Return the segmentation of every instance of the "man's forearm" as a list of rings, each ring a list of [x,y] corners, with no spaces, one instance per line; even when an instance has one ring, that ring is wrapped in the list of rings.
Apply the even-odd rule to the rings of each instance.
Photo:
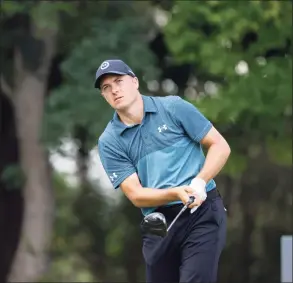
[[[196,177],[203,179],[206,183],[213,178],[219,173],[226,163],[231,151],[229,145],[226,143],[217,143],[219,144],[214,144],[210,146],[207,153],[205,162],[203,167],[199,173]]]
[[[148,188],[144,188],[140,190],[139,191],[133,200],[134,205],[141,208],[144,207],[151,207],[160,206],[168,203],[174,201],[179,200],[178,194],[176,188],[160,189]]]

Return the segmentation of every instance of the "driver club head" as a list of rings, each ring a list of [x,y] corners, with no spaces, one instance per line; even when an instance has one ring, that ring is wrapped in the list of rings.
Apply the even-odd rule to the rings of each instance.
[[[162,213],[156,212],[154,212],[144,217],[142,224],[142,229],[144,233],[156,235],[163,237],[165,237],[167,234],[167,223],[165,217]]]
[[[194,202],[195,198],[196,197],[192,196],[188,199],[190,200],[185,204],[177,215],[173,220],[169,227],[167,227],[167,224],[165,216],[162,213],[158,212],[154,212],[144,217],[144,218],[141,225],[142,231],[147,234],[151,234],[156,235],[163,237],[165,237],[170,229],[174,224],[180,216],[188,207],[192,202]]]

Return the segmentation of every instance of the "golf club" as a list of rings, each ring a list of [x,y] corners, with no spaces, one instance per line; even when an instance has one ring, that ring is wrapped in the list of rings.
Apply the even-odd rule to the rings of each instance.
[[[148,215],[144,217],[142,224],[142,228],[145,233],[153,234],[158,236],[165,237],[168,233],[171,228],[183,212],[187,209],[190,204],[194,202],[195,198],[194,196],[191,196],[188,201],[183,207],[168,227],[167,226],[166,218],[163,214],[159,212],[155,212]]]

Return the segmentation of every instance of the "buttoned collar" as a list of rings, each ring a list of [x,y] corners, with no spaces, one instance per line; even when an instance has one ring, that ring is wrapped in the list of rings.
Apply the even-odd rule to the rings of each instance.
[[[137,125],[137,124],[129,126],[126,125],[122,122],[121,121],[116,111],[115,112],[112,120],[112,124],[113,128],[117,131],[120,136],[126,129],[131,128]],[[155,113],[157,112],[157,108],[154,102],[151,97],[146,96],[142,95],[144,108],[144,117],[146,113]]]

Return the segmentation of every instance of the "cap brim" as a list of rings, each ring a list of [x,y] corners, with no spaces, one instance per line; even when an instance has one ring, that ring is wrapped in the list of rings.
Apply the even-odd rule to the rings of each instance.
[[[129,75],[127,73],[115,71],[108,71],[110,72],[106,72],[101,75],[96,79],[95,84],[94,86],[96,86],[94,87],[100,89],[100,82],[103,76],[109,74],[125,75]]]

